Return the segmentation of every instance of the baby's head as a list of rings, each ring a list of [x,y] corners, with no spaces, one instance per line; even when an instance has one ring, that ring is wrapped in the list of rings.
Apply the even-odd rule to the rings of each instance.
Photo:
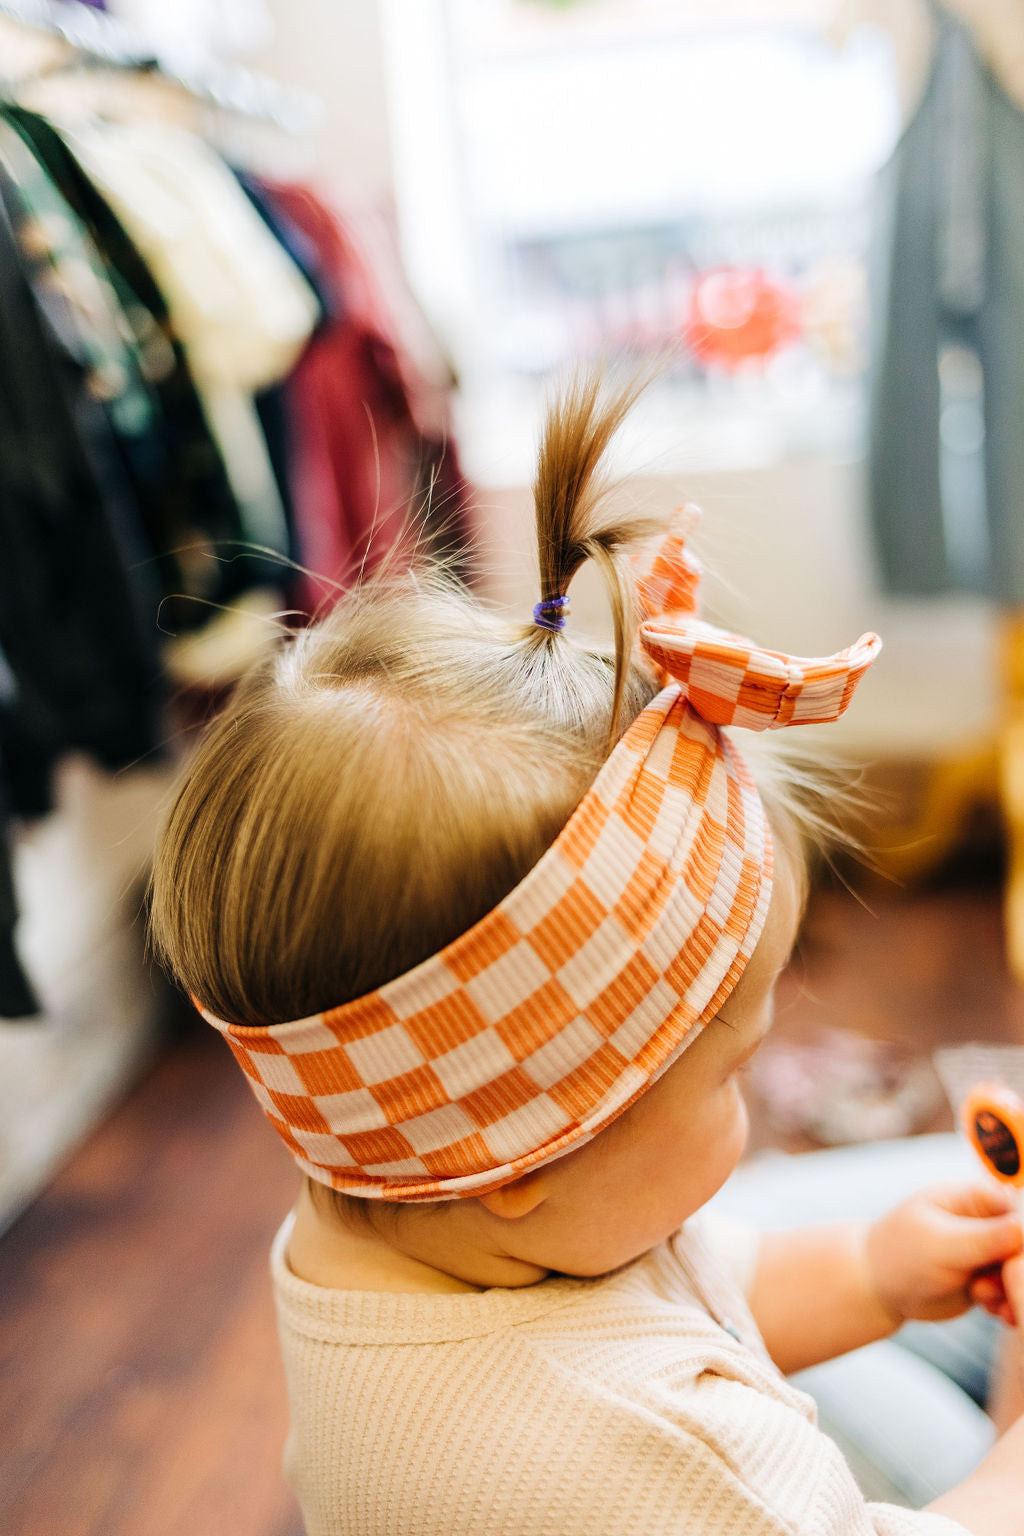
[[[549,414],[535,489],[541,596],[532,624],[505,622],[437,571],[374,579],[250,674],[195,753],[158,848],[153,885],[153,935],[168,965],[226,1036],[267,1114],[332,1211],[435,1267],[478,1284],[523,1283],[550,1269],[592,1275],[624,1262],[670,1233],[720,1186],[742,1151],[746,1122],[734,1074],[768,1025],[771,989],[793,939],[804,886],[798,834],[784,798],[757,788],[720,724],[775,725],[836,717],[878,646],[872,637],[827,663],[797,663],[710,630],[687,614],[696,575],[677,538],[650,552],[639,605],[648,617],[636,652],[637,585],[627,556],[654,531],[648,522],[610,512],[599,477],[602,452],[636,396],[635,385],[606,396],[594,378],[575,383]],[[569,580],[588,557],[599,563],[614,617],[615,655],[577,644],[561,626]]]

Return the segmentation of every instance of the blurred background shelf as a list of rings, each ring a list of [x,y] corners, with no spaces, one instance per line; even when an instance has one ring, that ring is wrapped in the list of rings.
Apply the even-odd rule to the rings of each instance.
[[[158,804],[168,790],[169,770],[135,770],[112,778],[82,759],[65,761],[58,776],[56,811],[21,832],[14,849],[15,876],[21,909],[18,949],[43,1011],[38,1016],[0,1023],[0,1229],[7,1226],[153,1061],[162,1042],[170,1000],[169,986],[145,961],[143,891]]]

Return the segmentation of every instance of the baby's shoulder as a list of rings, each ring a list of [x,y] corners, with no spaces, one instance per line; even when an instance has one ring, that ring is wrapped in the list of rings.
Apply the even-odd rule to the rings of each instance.
[[[523,1330],[523,1347],[571,1359],[575,1367],[587,1373],[617,1375],[625,1381],[661,1373],[681,1383],[708,1370],[726,1369],[729,1374],[748,1375],[747,1364],[754,1362],[757,1379],[770,1364],[744,1298],[726,1277],[707,1270],[703,1249],[697,1257],[688,1243],[665,1242],[615,1273],[590,1281],[565,1294],[563,1302],[531,1320]]]
[[[773,1369],[721,1327],[673,1275],[672,1255],[655,1251],[622,1270],[595,1280],[552,1278],[530,1287],[455,1295],[331,1292],[282,1274],[277,1298],[291,1410],[290,1464],[298,1483],[331,1483],[323,1498],[342,1502],[372,1474],[383,1502],[398,1515],[393,1526],[452,1533],[537,1529],[686,1530],[692,1490],[762,1510],[768,1488],[747,1492],[737,1458],[747,1434],[769,1445],[814,1433],[809,1413]],[[637,1467],[645,1468],[646,1502],[637,1510]],[[481,1516],[480,1500],[494,1502],[494,1526]],[[483,1472],[501,1467],[500,1479]]]

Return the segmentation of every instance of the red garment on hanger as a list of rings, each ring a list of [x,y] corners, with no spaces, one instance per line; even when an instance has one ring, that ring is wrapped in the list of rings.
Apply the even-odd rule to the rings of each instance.
[[[337,595],[330,582],[348,586],[361,570],[374,570],[399,545],[426,464],[435,459],[440,469],[432,501],[455,524],[456,538],[465,538],[466,490],[452,445],[445,441],[447,395],[422,377],[397,340],[395,320],[375,271],[370,268],[345,220],[306,186],[267,184],[267,191],[283,213],[314,246],[333,312],[309,343],[286,386],[292,460],[291,489],[300,560],[314,575],[298,577],[295,603],[309,614],[330,606]]]

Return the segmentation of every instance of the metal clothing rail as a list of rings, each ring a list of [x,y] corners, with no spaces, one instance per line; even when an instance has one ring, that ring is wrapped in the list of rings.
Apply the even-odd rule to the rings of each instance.
[[[220,65],[188,72],[167,62],[137,29],[89,6],[58,0],[0,0],[0,17],[64,42],[78,61],[99,67],[151,73],[179,86],[201,102],[227,112],[270,121],[288,132],[308,131],[319,114],[319,105],[313,96],[283,88],[269,76],[236,66]]]

